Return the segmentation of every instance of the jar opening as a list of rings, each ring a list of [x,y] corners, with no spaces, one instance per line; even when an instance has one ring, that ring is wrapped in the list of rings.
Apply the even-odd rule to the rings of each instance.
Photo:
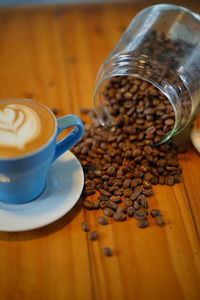
[[[138,105],[135,101],[134,97],[138,97],[137,91],[134,93],[135,85],[141,85],[143,90],[139,91],[139,94],[143,92],[143,100],[138,100],[140,104],[144,101],[144,108],[148,108],[148,103],[151,99],[150,107],[154,101],[155,104],[158,96],[160,100],[157,113],[155,110],[154,120],[156,116],[156,125],[162,138],[153,143],[157,145],[170,139],[173,135],[177,133],[186,125],[191,113],[191,98],[187,89],[179,77],[169,73],[165,73],[169,69],[157,62],[149,62],[148,58],[144,57],[135,57],[124,54],[121,57],[117,56],[113,58],[109,62],[110,68],[107,67],[108,62],[105,62],[104,69],[103,67],[104,72],[99,74],[100,84],[97,86],[94,97],[96,113],[102,125],[109,127],[111,127],[110,124],[114,124],[116,117],[121,118],[123,117],[123,113],[118,113],[123,111],[123,105],[129,105],[126,98],[130,97],[129,102],[132,96],[128,94],[120,99],[120,88],[122,89],[122,93],[124,96],[123,86],[127,77],[129,81],[127,91],[128,92],[133,91],[132,98],[134,105]],[[166,123],[172,124],[167,128],[165,126],[164,135],[162,135],[160,129],[162,126],[158,124],[163,120],[165,125],[165,117],[168,121]],[[115,98],[115,93],[119,93],[117,95],[121,107],[118,112],[111,110],[117,108]],[[135,123],[142,123],[142,114],[140,113],[136,116],[134,113],[134,118],[139,117],[139,120],[135,119]],[[162,102],[166,104],[168,109],[166,115],[164,117]],[[149,94],[147,89],[145,91],[145,87],[153,91],[154,95]],[[168,112],[170,112],[173,117],[174,124],[169,117]],[[117,79],[120,82],[114,83],[114,87],[109,85]],[[146,122],[145,126],[151,125],[151,122]],[[147,119],[151,120],[152,119],[149,115]],[[154,109],[158,108],[154,105],[153,105]],[[107,89],[108,94],[104,93]],[[144,129],[148,132],[147,128]]]

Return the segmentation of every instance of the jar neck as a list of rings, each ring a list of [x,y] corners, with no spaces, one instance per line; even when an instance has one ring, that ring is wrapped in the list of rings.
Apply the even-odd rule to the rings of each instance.
[[[104,83],[113,77],[120,76],[132,76],[144,80],[157,87],[169,100],[174,110],[175,116],[175,124],[173,129],[167,133],[162,142],[164,142],[184,128],[188,123],[191,116],[192,106],[191,97],[186,85],[181,78],[181,77],[176,71],[172,71],[169,67],[160,62],[151,59],[145,55],[139,55],[127,53],[121,53],[121,54],[108,58],[101,67],[98,73],[97,78],[96,91],[95,89],[94,98],[95,109],[100,122],[105,126],[107,121],[111,117],[103,104],[103,98],[102,94]]]

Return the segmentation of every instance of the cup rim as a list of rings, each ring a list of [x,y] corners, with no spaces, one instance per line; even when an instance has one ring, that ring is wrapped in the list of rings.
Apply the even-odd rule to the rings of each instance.
[[[0,155],[0,162],[7,161],[11,161],[23,159],[27,158],[36,154],[40,152],[45,148],[52,142],[56,135],[58,126],[56,120],[56,118],[52,111],[45,105],[34,100],[26,98],[2,98],[4,99],[0,99],[0,104],[2,100],[3,101],[6,101],[11,100],[9,101],[18,100],[36,104],[37,105],[43,107],[44,109],[48,111],[53,118],[55,126],[54,131],[49,139],[42,145],[38,148],[34,150],[24,154],[11,157],[1,157]]]

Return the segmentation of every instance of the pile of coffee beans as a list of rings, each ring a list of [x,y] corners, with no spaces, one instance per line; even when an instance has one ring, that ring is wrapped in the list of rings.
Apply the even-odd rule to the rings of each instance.
[[[85,132],[83,138],[72,150],[81,162],[85,175],[85,184],[82,196],[83,198],[83,207],[89,210],[97,209],[101,209],[104,216],[98,218],[98,224],[107,225],[107,217],[120,222],[132,217],[136,219],[139,228],[144,228],[148,226],[149,203],[148,198],[153,195],[153,185],[164,184],[171,186],[181,181],[181,169],[177,155],[185,150],[183,147],[180,148],[172,142],[165,143],[156,146],[173,127],[175,121],[173,109],[169,101],[160,91],[150,84],[139,79],[134,79],[130,77],[116,77],[109,81],[103,92],[109,114],[112,116],[109,129],[101,126],[95,115],[94,111],[83,110],[90,116],[91,123],[85,125]],[[165,224],[163,217],[160,211],[153,209],[151,215],[157,225],[162,226]],[[97,197],[91,197],[94,193]]]

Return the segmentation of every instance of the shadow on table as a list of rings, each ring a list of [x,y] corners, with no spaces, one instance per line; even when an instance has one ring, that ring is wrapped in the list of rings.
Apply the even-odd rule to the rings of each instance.
[[[22,241],[38,239],[52,234],[62,229],[72,222],[72,221],[76,216],[82,208],[81,199],[79,199],[79,200],[70,212],[69,212],[64,216],[58,220],[54,222],[53,223],[38,229],[26,231],[18,232],[0,232],[0,241]]]

